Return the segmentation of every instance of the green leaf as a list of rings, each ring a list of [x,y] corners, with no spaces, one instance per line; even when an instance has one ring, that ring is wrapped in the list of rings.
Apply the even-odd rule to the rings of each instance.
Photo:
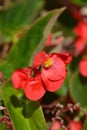
[[[85,6],[87,6],[87,0],[71,0],[72,2],[78,5]]]
[[[15,89],[12,85],[10,81],[5,84],[4,85],[2,89],[2,97],[6,106],[8,110],[9,115],[13,125],[14,129],[15,130],[47,130],[46,124],[44,118],[42,111],[38,102],[35,102],[27,100],[25,97],[23,97],[22,91],[18,90]]]
[[[86,119],[82,130],[87,130],[87,119]]]
[[[1,123],[0,126],[0,130],[9,130],[9,129],[6,125],[5,123]]]
[[[0,71],[2,71],[4,76],[7,78],[10,78],[11,75],[14,70],[21,67],[25,67],[29,65],[29,62],[30,58],[32,63],[32,61],[31,57],[33,57],[36,53],[40,51],[44,48],[46,40],[53,26],[59,15],[63,12],[64,8],[62,8],[57,10],[52,11],[45,16],[46,17],[41,18],[34,23],[31,27],[28,32],[26,32],[24,36],[14,45],[13,46],[11,49],[5,62],[0,65]],[[35,49],[36,47],[36,51]]]
[[[15,5],[8,8],[8,10],[2,11],[0,13],[0,36],[1,34],[0,39],[1,39],[7,42],[12,41],[10,40],[14,41],[18,40],[17,39],[16,33],[20,32],[19,33],[23,30],[21,29],[25,29],[25,26],[26,28],[28,24],[34,19],[36,15],[38,10],[39,10],[42,5],[42,1],[40,0],[22,0],[16,4]]]
[[[70,80],[70,87],[69,85],[70,89],[70,92],[71,96],[76,103],[78,102],[82,105],[81,106],[85,108],[86,106],[87,108],[87,99],[86,101],[87,95],[87,78],[83,77],[77,73],[75,74],[74,74]]]

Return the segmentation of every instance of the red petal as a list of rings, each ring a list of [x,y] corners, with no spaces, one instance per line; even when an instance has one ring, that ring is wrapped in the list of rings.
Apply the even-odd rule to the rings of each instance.
[[[18,69],[13,72],[12,77],[12,82],[14,87],[18,89],[20,88],[24,88],[26,83],[27,79],[30,78],[30,74],[32,69],[30,68],[20,68],[22,69]]]
[[[45,77],[42,77],[42,79],[44,83],[46,90],[51,91],[49,92],[54,92],[59,89],[62,85],[65,79],[65,77],[57,81],[53,81],[46,78],[48,77],[43,76]]]
[[[82,76],[87,77],[87,57],[86,59],[82,59],[79,64],[79,70]]]
[[[81,38],[85,40],[87,40],[87,23],[82,21],[78,23],[78,24],[74,29],[75,34]]]
[[[68,53],[60,54],[62,53],[52,53],[53,56],[54,54],[60,57],[66,65],[70,63],[72,59],[72,56]]]
[[[49,67],[48,68],[44,67],[42,69],[41,75],[44,79],[44,75],[47,79],[55,81],[65,77],[66,73],[66,69],[65,64],[62,59],[61,59],[56,55],[52,55],[52,57],[51,57],[53,61],[53,64]]]
[[[48,58],[49,57],[48,54],[45,53],[45,51],[41,51],[43,52],[39,52],[39,53],[35,55],[33,65],[35,68],[41,66]]]
[[[26,97],[31,100],[36,101],[40,99],[45,93],[46,91],[43,86],[42,82],[39,76],[35,78],[33,78],[29,81],[28,82],[28,83],[24,90]]]

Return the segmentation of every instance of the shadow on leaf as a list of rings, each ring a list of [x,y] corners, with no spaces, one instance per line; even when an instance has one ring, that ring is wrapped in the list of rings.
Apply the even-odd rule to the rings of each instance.
[[[11,97],[11,101],[12,105],[16,108],[22,108],[22,115],[26,118],[30,118],[39,107],[40,106],[39,103],[28,100],[27,99],[23,97],[19,98],[17,96],[13,95]]]

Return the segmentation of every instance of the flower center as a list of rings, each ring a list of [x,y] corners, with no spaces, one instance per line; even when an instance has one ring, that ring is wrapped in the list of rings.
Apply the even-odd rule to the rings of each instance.
[[[49,58],[46,62],[45,60],[44,66],[46,67],[50,67],[53,63],[52,58]]]

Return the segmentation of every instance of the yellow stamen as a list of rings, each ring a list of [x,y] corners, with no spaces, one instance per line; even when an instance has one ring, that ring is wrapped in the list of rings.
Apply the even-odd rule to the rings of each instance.
[[[45,60],[44,66],[46,67],[50,67],[53,63],[52,58],[49,58],[46,62]]]

